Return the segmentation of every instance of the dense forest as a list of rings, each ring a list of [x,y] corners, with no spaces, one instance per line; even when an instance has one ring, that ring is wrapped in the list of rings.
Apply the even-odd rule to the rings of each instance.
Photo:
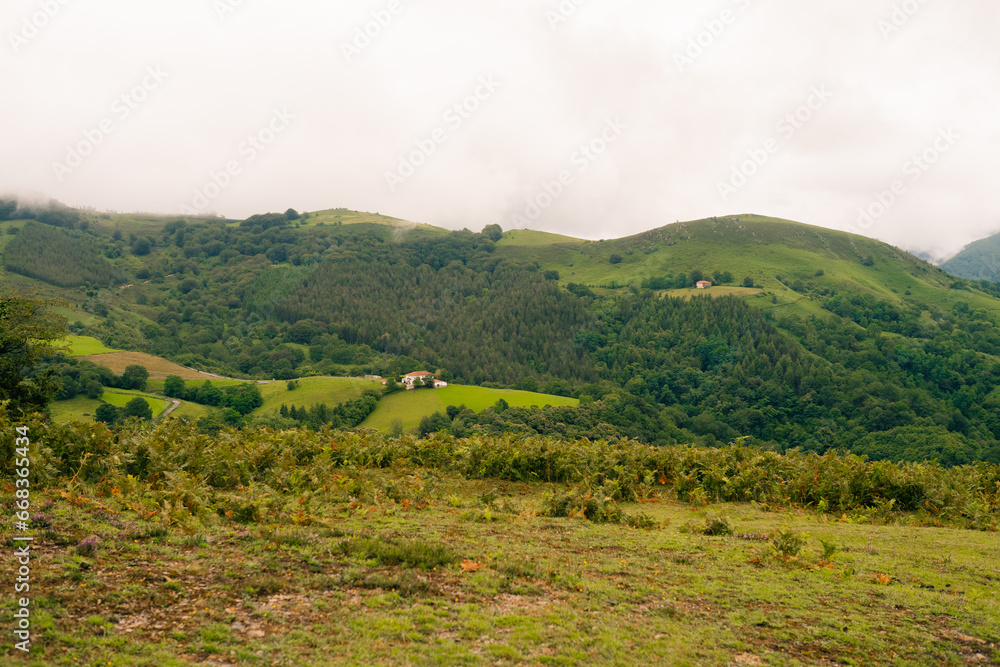
[[[69,231],[48,225],[30,221],[25,223],[7,247],[3,257],[4,268],[9,271],[62,287],[74,287],[92,284],[107,286],[124,277],[105,257],[99,244],[90,237],[80,232]]]

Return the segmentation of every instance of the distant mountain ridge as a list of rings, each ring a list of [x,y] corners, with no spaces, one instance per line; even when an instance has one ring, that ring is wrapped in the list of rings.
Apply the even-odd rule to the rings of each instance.
[[[1000,233],[996,235],[977,241],[969,245],[958,254],[940,265],[942,269],[956,276],[971,280],[986,280],[992,282],[1000,282]]]

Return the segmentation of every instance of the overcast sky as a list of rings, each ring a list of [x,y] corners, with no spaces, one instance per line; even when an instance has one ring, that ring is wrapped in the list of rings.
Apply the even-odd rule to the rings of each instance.
[[[453,228],[529,227],[591,238],[615,238],[681,220],[751,212],[852,231],[940,256],[1000,230],[1000,39],[1000,4],[993,0],[841,0],[835,3],[770,0],[687,2],[668,0],[387,0],[340,2],[309,0],[7,0],[0,8],[0,73],[4,94],[0,110],[0,191],[37,192],[74,205],[121,211],[213,211],[232,218],[272,210],[347,207]]]

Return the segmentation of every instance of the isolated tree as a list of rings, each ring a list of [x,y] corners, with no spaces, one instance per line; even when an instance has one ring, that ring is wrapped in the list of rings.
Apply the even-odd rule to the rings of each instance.
[[[263,405],[263,398],[257,385],[252,383],[244,383],[237,386],[226,387],[223,393],[223,405],[228,408],[232,408],[242,415],[247,415]]]
[[[105,424],[109,426],[113,426],[121,422],[123,418],[123,410],[116,406],[106,403],[102,403],[95,411],[95,421]]]
[[[743,286],[749,288],[753,288],[755,285],[754,279],[752,277],[746,276],[748,277],[745,277],[743,282]]]
[[[15,415],[42,410],[50,402],[58,387],[51,371],[29,378],[29,374],[43,356],[50,353],[52,343],[62,338],[66,332],[65,320],[48,311],[44,302],[36,299],[12,296],[0,298],[0,400],[10,401],[8,409]]]
[[[127,403],[124,409],[123,414],[125,418],[135,417],[144,420],[150,420],[153,416],[152,410],[148,402],[143,397],[135,397]]]
[[[164,394],[169,397],[174,398],[183,398],[185,391],[185,380],[178,376],[174,375],[171,375],[166,378],[164,385]]]
[[[147,369],[143,365],[134,364],[126,367],[125,371],[122,376],[122,386],[126,389],[137,390],[141,391],[145,389],[149,374]]]
[[[609,256],[609,262],[614,265],[619,264],[623,261],[623,259],[620,254],[614,253]]]
[[[500,225],[496,224],[486,225],[482,231],[483,235],[495,242],[500,241],[503,237],[503,231]]]
[[[98,380],[91,380],[87,382],[85,389],[87,397],[91,399],[98,399],[104,394],[104,387]]]
[[[137,256],[145,256],[150,254],[152,246],[148,239],[144,238],[138,238],[132,245],[132,253]]]

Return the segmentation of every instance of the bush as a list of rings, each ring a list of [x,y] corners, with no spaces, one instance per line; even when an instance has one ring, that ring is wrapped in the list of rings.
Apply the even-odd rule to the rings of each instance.
[[[136,390],[141,391],[145,390],[147,381],[149,376],[148,370],[142,365],[135,364],[127,366],[121,378],[121,387],[124,389]]]
[[[125,418],[134,417],[143,420],[148,420],[152,419],[153,415],[150,405],[143,397],[136,397],[129,401],[124,408],[123,414]]]
[[[124,418],[124,412],[121,408],[104,402],[95,410],[95,421],[109,426],[113,426],[121,422]]]
[[[399,566],[429,570],[451,564],[456,559],[449,548],[442,544],[430,543],[419,540],[405,541],[396,541],[385,538],[366,538],[362,537],[341,542],[338,548],[341,553],[374,561],[383,566]]]

